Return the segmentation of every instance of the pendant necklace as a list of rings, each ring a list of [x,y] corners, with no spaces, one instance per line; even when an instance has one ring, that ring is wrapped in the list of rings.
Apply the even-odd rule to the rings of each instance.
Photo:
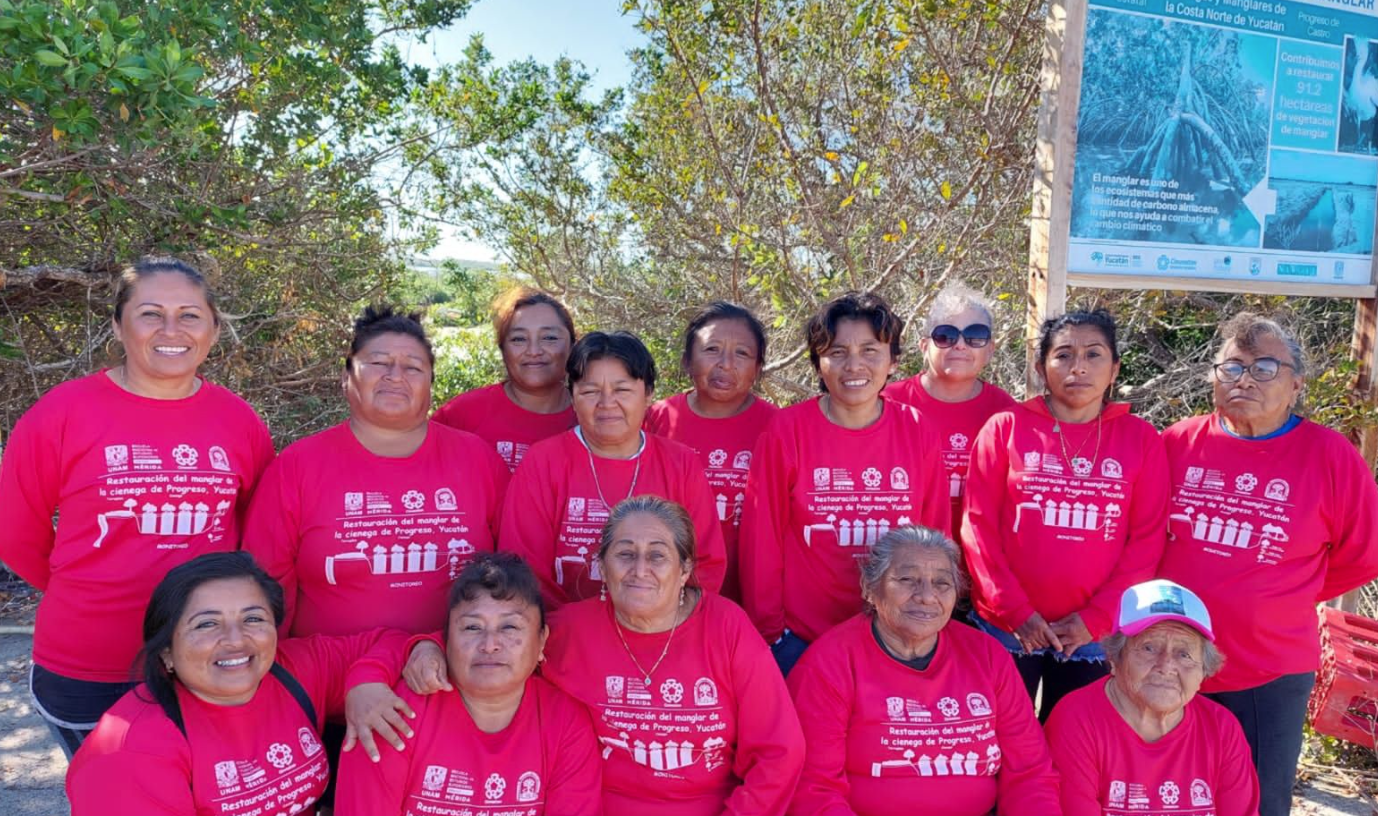
[[[1077,448],[1074,455],[1069,455],[1066,439],[1059,420],[1055,418],[1053,430],[1059,439],[1062,455],[1074,474],[1082,477],[1089,476],[1092,472],[1099,453],[1102,435],[1104,405],[1097,415],[1095,440],[1096,444],[1091,459],[1087,460],[1080,456],[1086,445],[1090,440],[1090,434],[1085,437]],[[1084,464],[1078,466],[1079,462]]]
[[[647,689],[651,686],[653,674],[666,657],[675,632],[679,624],[679,614],[677,609],[674,625],[671,627],[669,636],[661,653],[649,670],[644,669],[630,647],[622,631],[623,627],[617,620],[615,612],[611,612],[615,630],[624,649],[638,671],[642,674]]]
[[[580,434],[579,438],[586,448],[589,466],[594,480],[596,492],[605,509],[610,513],[614,506],[608,503],[604,495],[591,448],[588,442]],[[639,475],[645,443],[644,432],[642,432],[642,445],[635,455],[636,463],[631,482],[624,500],[631,497],[634,493],[635,488]]]

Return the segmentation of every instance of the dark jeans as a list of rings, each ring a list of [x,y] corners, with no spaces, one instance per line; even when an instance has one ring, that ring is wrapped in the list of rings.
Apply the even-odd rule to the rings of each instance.
[[[32,665],[30,675],[30,689],[38,712],[45,721],[59,745],[69,760],[94,728],[103,714],[138,683],[109,683],[78,680],[57,674],[37,665]]]
[[[771,651],[783,675],[787,676],[794,666],[802,656],[809,643],[787,629],[779,641],[771,645]]]
[[[1032,702],[1036,699],[1041,681],[1042,687],[1042,696],[1038,712],[1040,722],[1045,723],[1058,701],[1068,694],[1109,674],[1109,665],[1104,659],[1060,659],[1052,653],[1014,654],[1016,665]]]
[[[1286,816],[1290,812],[1297,765],[1303,742],[1303,730],[1308,702],[1315,679],[1314,672],[1282,676],[1265,684],[1245,690],[1213,693],[1205,696],[1223,705],[1239,720],[1251,750],[1259,778],[1260,790],[1260,816]]]

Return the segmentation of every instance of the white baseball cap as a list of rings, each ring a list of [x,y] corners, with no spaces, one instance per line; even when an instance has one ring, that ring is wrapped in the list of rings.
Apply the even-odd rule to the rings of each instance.
[[[1210,615],[1201,599],[1189,589],[1166,579],[1155,579],[1132,586],[1122,594],[1116,631],[1131,637],[1140,633],[1156,623],[1167,621],[1176,621],[1194,628],[1211,641],[1215,641]]]

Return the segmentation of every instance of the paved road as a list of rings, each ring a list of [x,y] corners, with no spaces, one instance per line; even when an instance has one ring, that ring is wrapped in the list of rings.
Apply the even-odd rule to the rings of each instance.
[[[56,748],[48,731],[34,710],[27,689],[27,675],[31,640],[28,636],[0,635],[0,813],[4,816],[71,816],[63,790],[63,780],[67,763],[60,750]],[[1308,789],[1293,809],[1294,816],[1373,816],[1373,812],[1357,801],[1344,799]]]

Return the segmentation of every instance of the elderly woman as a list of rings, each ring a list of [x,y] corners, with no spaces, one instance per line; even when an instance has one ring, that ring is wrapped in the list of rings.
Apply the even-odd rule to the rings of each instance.
[[[140,657],[145,682],[125,695],[104,717],[72,761],[65,784],[74,816],[199,816],[212,813],[288,813],[313,812],[330,773],[319,735],[326,714],[344,714],[348,687],[352,722],[387,722],[387,731],[407,730],[403,715],[411,713],[382,683],[391,679],[370,669],[373,663],[401,647],[405,633],[380,630],[361,635],[278,641],[277,624],[283,610],[283,589],[244,553],[208,553],[171,570],[153,591],[143,622],[144,645]]]
[[[603,594],[602,566],[598,561],[599,533],[615,505],[632,496],[652,494],[673,500],[686,507],[702,542],[696,569],[701,588],[717,593],[725,572],[725,550],[712,496],[697,456],[687,446],[641,430],[657,377],[654,360],[640,340],[628,332],[593,332],[580,339],[569,356],[567,373],[578,425],[574,429],[534,445],[513,478],[502,515],[502,548],[520,553],[536,571],[547,607],[555,609],[570,602]]]
[[[1221,672],[1204,683],[1203,690],[1234,713],[1243,726],[1259,771],[1263,816],[1288,813],[1308,700],[1319,658],[1314,605],[1373,580],[1378,571],[1378,486],[1361,456],[1343,436],[1293,413],[1306,373],[1301,350],[1294,337],[1274,321],[1243,312],[1222,326],[1211,377],[1215,413],[1178,422],[1164,432],[1172,490],[1169,540],[1159,574],[1196,588],[1216,616],[1216,636],[1230,660]]]
[[[763,324],[748,310],[731,302],[715,301],[707,305],[691,319],[685,331],[681,364],[692,380],[693,389],[657,402],[648,409],[645,424],[647,430],[687,445],[698,453],[713,496],[726,547],[727,567],[722,594],[737,601],[740,596],[737,556],[738,531],[753,448],[762,431],[778,409],[752,392],[765,363],[766,339]]]
[[[1073,311],[1043,323],[1036,366],[1048,391],[990,419],[977,437],[969,468],[962,540],[974,583],[975,622],[1013,652],[1031,699],[1041,699],[1040,719],[1045,720],[1060,697],[1107,674],[1108,668],[1096,639],[1110,633],[1119,599],[1126,587],[1152,577],[1165,543],[1167,488],[1165,456],[1159,434],[1150,424],[1129,414],[1129,405],[1108,401],[1119,367],[1115,322],[1106,311]]]
[[[828,631],[805,654],[788,679],[808,745],[805,769],[789,813],[793,816],[886,816],[916,807],[929,816],[1059,816],[1057,781],[1046,745],[1010,656],[993,639],[964,625],[950,625],[952,610],[964,586],[957,546],[937,530],[903,526],[887,533],[871,546],[861,572],[862,592],[869,610]]]
[[[883,395],[914,407],[934,423],[941,448],[953,513],[951,529],[955,538],[960,530],[963,495],[972,444],[986,420],[995,414],[1013,408],[1016,401],[1000,387],[980,379],[994,351],[992,330],[993,322],[990,304],[982,295],[959,281],[947,285],[933,298],[925,319],[924,335],[918,343],[927,367],[919,375],[888,385]]]
[[[824,394],[780,411],[762,436],[754,453],[742,523],[741,573],[744,607],[772,647],[782,671],[787,672],[810,641],[863,609],[857,589],[857,557],[888,530],[913,523],[948,530],[951,506],[934,423],[912,408],[881,396],[895,368],[904,323],[879,296],[852,292],[826,303],[810,321],[805,333],[810,357]]]
[[[1221,816],[1258,816],[1259,788],[1246,741],[1238,723],[1224,707],[1196,695],[1203,681],[1218,671],[1224,659],[1215,647],[1210,614],[1192,591],[1167,580],[1153,580],[1129,588],[1123,596],[1115,632],[1103,642],[1113,672],[1110,677],[1066,695],[1047,723],[1047,735],[1061,779],[1062,813],[1066,816],[1111,816],[1132,810],[1208,812]]]
[[[341,382],[350,413],[347,421],[291,445],[266,473],[252,504],[246,527],[245,547],[286,590],[287,606],[284,634],[351,634],[383,625],[418,633],[442,626],[448,589],[464,564],[477,552],[493,551],[508,471],[489,445],[475,435],[428,422],[434,357],[418,316],[398,313],[387,307],[367,307],[357,320]]]
[[[526,287],[516,287],[505,292],[494,304],[494,328],[506,373],[504,381],[455,396],[433,414],[433,421],[478,435],[495,448],[511,471],[515,469],[530,445],[569,429],[576,423],[570,396],[564,381],[566,361],[575,338],[575,328],[569,311],[558,299],[544,292]]]
[[[409,724],[416,734],[401,751],[385,751],[376,763],[357,750],[343,755],[335,816],[401,816],[412,813],[433,813],[468,807],[517,810],[532,815],[601,815],[602,782],[597,740],[586,708],[534,673],[546,645],[548,632],[536,577],[519,557],[511,553],[483,554],[467,565],[452,587],[445,638],[446,688],[424,697],[399,684],[396,691],[417,715]]]
[[[69,758],[108,708],[133,686],[129,670],[139,649],[138,626],[153,585],[171,568],[202,553],[231,550],[239,545],[240,523],[250,494],[274,452],[266,427],[251,407],[236,395],[203,379],[198,371],[217,340],[221,323],[213,294],[198,270],[173,259],[141,259],[119,277],[114,298],[112,329],[125,354],[115,367],[56,386],[19,419],[8,440],[0,480],[0,504],[5,522],[0,531],[0,561],[43,593],[36,626],[31,686],[36,706]]]
[[[602,532],[597,558],[605,577],[607,600],[589,599],[566,606],[553,616],[543,675],[587,706],[593,715],[605,765],[603,773],[603,811],[610,816],[696,816],[784,814],[804,761],[803,739],[783,681],[766,647],[739,606],[696,586],[697,565],[694,528],[686,511],[675,503],[650,495],[625,499],[613,511]],[[405,674],[413,688],[428,692],[440,686],[438,659],[433,650],[418,647]]]

